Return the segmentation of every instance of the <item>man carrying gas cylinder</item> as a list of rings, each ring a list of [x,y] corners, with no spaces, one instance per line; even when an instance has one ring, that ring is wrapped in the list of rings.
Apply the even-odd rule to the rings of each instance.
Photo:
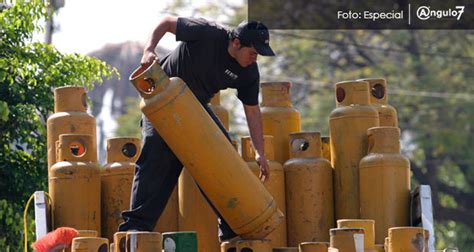
[[[265,56],[275,56],[269,45],[269,36],[268,29],[262,23],[253,21],[241,23],[238,27],[231,31],[215,23],[202,19],[177,17],[169,16],[161,20],[152,33],[146,44],[141,62],[142,67],[148,67],[157,59],[168,76],[181,78],[188,86],[198,100],[230,141],[229,134],[218,119],[207,105],[216,92],[228,88],[235,88],[238,92],[237,96],[243,105],[252,141],[256,150],[256,160],[260,166],[260,181],[265,182],[269,176],[269,166],[264,155],[262,123],[260,108],[258,104],[259,82],[259,69],[256,61],[258,54]],[[131,199],[131,209],[122,213],[124,221],[119,227],[119,231],[137,230],[142,231],[152,231],[166,204],[177,182],[183,166],[178,159],[146,117],[142,116],[142,130],[144,139],[141,155],[138,160],[133,183]],[[158,59],[154,49],[167,31],[176,35],[176,41],[183,41],[178,47],[162,59]],[[219,217],[219,241],[229,240],[237,236],[208,199],[208,201]]]

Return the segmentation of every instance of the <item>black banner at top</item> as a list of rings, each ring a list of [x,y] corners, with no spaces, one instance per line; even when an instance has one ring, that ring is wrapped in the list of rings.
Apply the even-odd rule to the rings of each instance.
[[[427,1],[405,0],[390,0],[386,1],[376,0],[248,0],[248,14],[249,20],[257,20],[263,22],[269,29],[474,29],[474,0],[454,0]]]

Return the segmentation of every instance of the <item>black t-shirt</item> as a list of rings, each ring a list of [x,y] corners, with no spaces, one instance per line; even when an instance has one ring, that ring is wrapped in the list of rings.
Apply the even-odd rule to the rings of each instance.
[[[259,81],[259,71],[256,63],[244,68],[233,58],[229,54],[227,50],[229,41],[229,31],[222,27],[216,24],[203,19],[182,18],[180,17],[177,22],[176,35],[176,40],[183,42],[161,61],[161,65],[165,72],[171,77],[179,77],[184,80],[193,93],[202,104],[208,103],[214,94],[223,89],[230,88],[235,88],[238,92],[237,96],[246,105],[258,105]]]

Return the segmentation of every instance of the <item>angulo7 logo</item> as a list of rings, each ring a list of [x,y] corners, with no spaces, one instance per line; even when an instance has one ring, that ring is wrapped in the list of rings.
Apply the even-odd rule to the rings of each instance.
[[[431,18],[435,18],[439,19],[446,18],[455,18],[459,21],[464,11],[465,6],[456,6],[454,10],[450,8],[451,9],[445,10],[432,10],[430,6],[420,6],[417,10],[416,12],[417,16],[420,20],[427,20]]]

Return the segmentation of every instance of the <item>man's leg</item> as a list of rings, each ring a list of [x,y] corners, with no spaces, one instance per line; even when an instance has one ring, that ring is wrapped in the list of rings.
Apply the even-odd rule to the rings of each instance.
[[[144,141],[141,154],[136,163],[135,174],[132,189],[130,210],[125,211],[121,214],[125,221],[119,227],[119,231],[135,230],[142,231],[152,231],[158,219],[163,211],[172,192],[176,184],[182,169],[181,163],[156,131],[148,120],[143,115],[142,124]]]

